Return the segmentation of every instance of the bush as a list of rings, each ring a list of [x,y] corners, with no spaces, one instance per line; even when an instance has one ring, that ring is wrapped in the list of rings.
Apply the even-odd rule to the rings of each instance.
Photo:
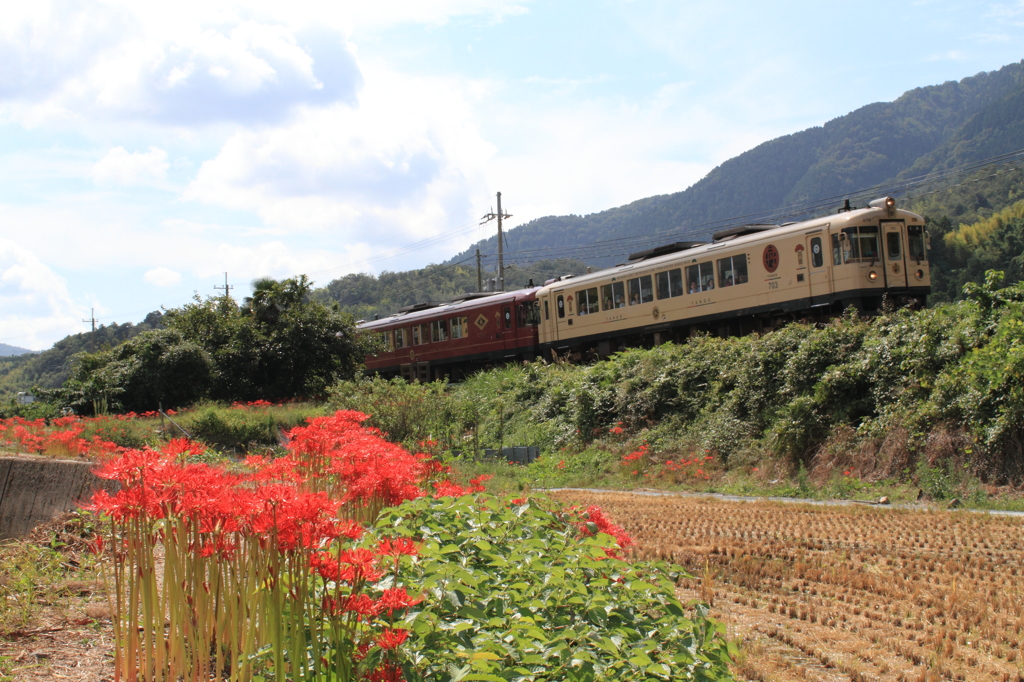
[[[908,476],[919,457],[935,460],[928,449],[932,433],[953,433],[956,447],[942,457],[973,462],[976,473],[997,481],[1024,481],[1024,342],[1024,284],[1002,289],[999,273],[989,273],[985,284],[968,286],[967,301],[926,310],[886,309],[878,317],[863,319],[852,311],[824,325],[794,323],[766,335],[735,338],[696,337],[681,345],[666,344],[650,350],[632,349],[590,366],[544,365],[539,362],[480,373],[445,394],[445,400],[471,407],[472,425],[482,446],[540,445],[544,456],[559,456],[562,449],[578,452],[618,431],[615,442],[630,438],[647,441],[654,452],[677,453],[691,449],[714,452],[724,464],[740,452],[748,463],[752,452],[769,452],[785,460],[791,470],[837,460],[816,455],[840,441],[864,457],[883,457],[875,466],[857,465],[875,477]],[[829,476],[815,473],[816,481]]]
[[[264,404],[237,404],[230,406],[214,403],[205,403],[181,415],[176,421],[195,438],[222,449],[245,451],[255,446],[275,446],[283,444],[286,440],[285,433],[295,427],[305,425],[309,418],[326,414],[326,408],[303,403],[278,405]]]
[[[728,667],[733,650],[724,638],[724,627],[707,618],[706,606],[698,606],[689,613],[674,595],[674,574],[666,564],[634,565],[608,554],[616,540],[604,534],[580,538],[580,517],[555,510],[551,503],[535,499],[512,501],[483,496],[441,499],[421,498],[387,510],[377,524],[378,533],[421,540],[420,559],[405,578],[425,593],[426,601],[408,625],[412,632],[407,644],[415,675],[405,679],[447,682],[459,679],[500,680],[708,680],[731,679]]]
[[[391,441],[400,443],[413,450],[424,447],[420,444],[434,440],[444,450],[467,448],[463,435],[475,425],[477,416],[471,406],[454,398],[445,382],[408,383],[398,378],[390,380],[375,377],[339,382],[330,389],[328,403],[333,409],[354,410],[371,415],[368,423],[382,431]]]

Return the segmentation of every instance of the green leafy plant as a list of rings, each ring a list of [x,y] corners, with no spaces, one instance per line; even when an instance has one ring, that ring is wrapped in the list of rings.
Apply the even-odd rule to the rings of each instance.
[[[736,649],[725,640],[723,627],[708,618],[706,606],[696,605],[689,610],[674,596],[674,580],[680,576],[665,563],[633,565],[619,557],[614,538],[599,532],[580,538],[581,527],[596,531],[596,526],[573,511],[562,511],[545,499],[502,499],[484,495],[473,497],[411,500],[385,512],[377,524],[377,532],[417,539],[421,544],[420,555],[406,581],[418,585],[426,601],[410,621],[408,680],[553,681],[730,679],[728,664]]]

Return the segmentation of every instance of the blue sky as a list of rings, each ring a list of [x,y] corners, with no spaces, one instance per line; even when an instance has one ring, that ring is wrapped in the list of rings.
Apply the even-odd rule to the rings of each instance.
[[[192,296],[213,294],[226,273],[239,296],[256,277],[307,274],[320,285],[351,272],[409,269],[444,259],[488,233],[477,223],[500,190],[513,226],[544,215],[594,212],[652,195],[683,190],[726,159],[769,139],[823,123],[870,102],[892,100],[910,88],[964,78],[1024,58],[1024,2],[746,2],[397,0],[390,2],[139,2],[61,0],[4,12],[0,33],[0,342],[41,350],[69,333],[84,331],[92,308],[101,323],[139,321],[151,310],[182,305]],[[400,248],[436,236],[428,247]]]

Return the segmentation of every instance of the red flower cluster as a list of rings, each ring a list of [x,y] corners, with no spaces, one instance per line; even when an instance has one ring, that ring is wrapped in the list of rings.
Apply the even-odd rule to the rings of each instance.
[[[169,619],[180,631],[164,631],[164,616],[153,618],[152,632],[132,642],[203,636],[217,642],[230,641],[213,610],[210,623],[201,623],[192,605],[199,594],[218,603],[254,595],[247,618],[275,620],[284,615],[266,616],[262,611],[280,609],[287,599],[314,600],[285,612],[305,614],[319,606],[325,618],[349,624],[325,627],[320,636],[355,638],[346,642],[332,642],[333,649],[354,655],[362,648],[375,645],[387,653],[384,662],[362,679],[402,679],[390,658],[409,633],[393,626],[396,615],[422,601],[397,582],[401,558],[418,555],[419,547],[410,538],[382,538],[372,547],[354,545],[366,532],[352,515],[372,521],[380,508],[425,495],[462,495],[483,490],[484,476],[471,481],[466,489],[442,477],[450,471],[426,455],[414,455],[382,438],[377,430],[363,426],[365,414],[343,411],[292,430],[288,455],[277,459],[248,457],[241,472],[187,460],[204,452],[203,445],[182,439],[173,440],[159,451],[127,449],[95,469],[98,476],[121,483],[117,493],[96,492],[90,507],[111,516],[113,533],[105,544],[116,560],[115,579],[125,582],[156,580],[143,566],[152,562],[153,545],[164,544],[167,569],[187,563],[192,567],[162,588],[178,590],[185,597],[166,601],[169,611],[181,607],[185,612]],[[165,678],[208,679],[209,660],[197,657],[186,672],[180,658],[170,656]],[[119,618],[128,632],[145,613],[140,603],[119,603]],[[148,594],[155,586],[115,590],[116,595]],[[133,655],[118,654],[118,667],[132,668]],[[266,590],[283,590],[280,600],[260,598]],[[251,652],[267,645],[268,641],[248,645]],[[194,651],[209,651],[211,647],[200,641]],[[274,629],[253,628],[254,637]],[[308,592],[297,585],[320,585]]]
[[[232,409],[236,409],[247,410],[253,408],[273,407],[276,404],[269,401],[263,400],[255,400],[257,401],[243,402],[233,402],[231,406]]]
[[[86,421],[75,417],[61,417],[48,424],[45,419],[27,420],[17,417],[0,421],[0,450],[58,456],[77,457],[107,453],[116,448],[114,444],[95,438],[91,441],[81,436],[86,428]]]
[[[641,459],[647,455],[648,446],[645,444],[640,446],[637,450],[622,457],[620,463],[624,466]]]
[[[577,526],[582,536],[587,537],[594,535],[598,532],[607,534],[615,538],[620,549],[626,549],[635,543],[623,528],[610,520],[599,506],[591,505],[584,510],[578,507],[574,507],[569,510],[578,517]]]
[[[668,473],[677,478],[681,475],[684,479],[701,480],[710,480],[710,475],[704,471],[705,463],[715,459],[711,456],[694,456],[690,459],[672,460],[667,460],[663,466],[663,473]]]

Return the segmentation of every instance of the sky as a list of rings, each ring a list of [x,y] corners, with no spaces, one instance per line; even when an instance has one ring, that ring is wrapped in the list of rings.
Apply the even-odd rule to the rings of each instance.
[[[969,76],[1024,59],[1024,3],[951,0],[765,3],[734,0],[421,0],[143,3],[124,0],[39,0],[5,7],[0,32],[0,342],[38,351],[96,324],[140,322],[149,311],[180,306],[227,283],[236,298],[247,295],[254,278],[308,275],[319,287],[349,273],[405,270],[444,260],[494,230],[478,224],[500,190],[509,228],[546,215],[589,214],[645,197],[683,190],[725,160],[770,139],[824,123],[869,103],[894,99],[907,90]]]

